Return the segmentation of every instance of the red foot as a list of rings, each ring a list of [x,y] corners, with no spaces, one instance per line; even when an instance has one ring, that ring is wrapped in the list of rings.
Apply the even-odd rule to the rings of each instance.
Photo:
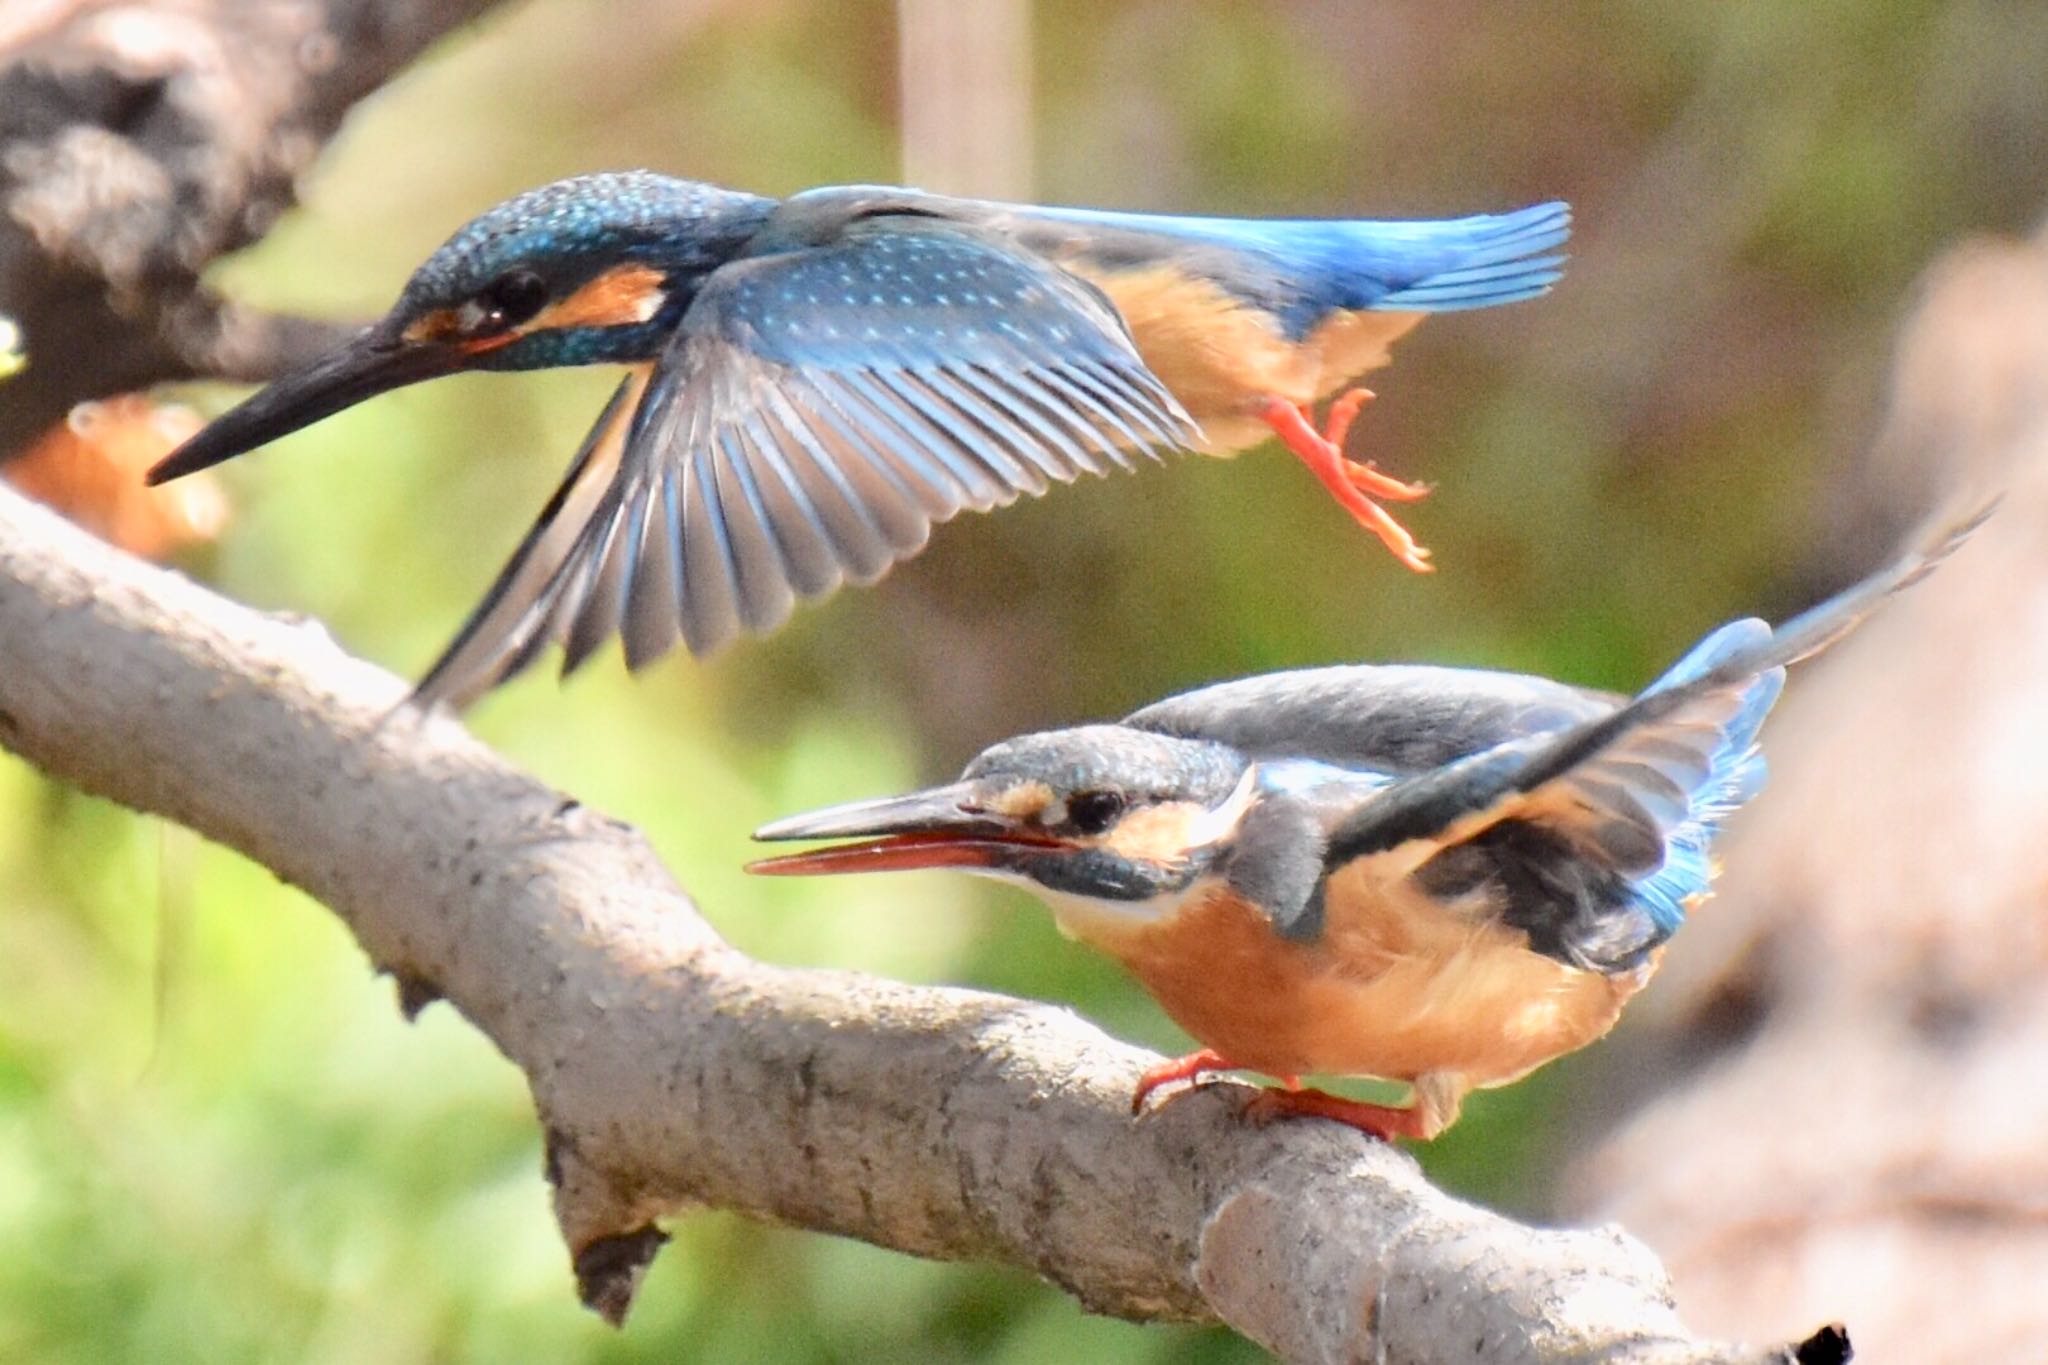
[[[1346,459],[1345,473],[1352,483],[1366,493],[1388,501],[1405,502],[1416,501],[1428,495],[1430,488],[1427,484],[1403,482],[1382,473],[1370,462],[1359,462]],[[1340,452],[1345,447],[1349,431],[1358,413],[1366,403],[1375,400],[1374,392],[1363,388],[1354,388],[1334,399],[1327,413],[1323,438]],[[1304,420],[1312,420],[1311,415],[1303,409]]]
[[[1357,1128],[1390,1143],[1397,1138],[1423,1139],[1431,1135],[1426,1128],[1424,1114],[1419,1106],[1396,1107],[1349,1100],[1318,1090],[1290,1090],[1263,1089],[1247,1106],[1246,1112],[1262,1123],[1281,1116],[1307,1116],[1325,1118]]]
[[[1324,436],[1327,441],[1341,450],[1345,446],[1349,431],[1356,417],[1365,404],[1375,400],[1376,396],[1373,391],[1360,387],[1355,387],[1338,396],[1331,404],[1326,416]],[[1310,415],[1304,410],[1305,419]]]
[[[1330,409],[1325,433],[1316,433],[1305,410],[1280,398],[1271,399],[1258,413],[1356,520],[1373,532],[1404,565],[1418,572],[1429,572],[1428,553],[1374,498],[1412,502],[1429,492],[1426,486],[1401,482],[1343,456],[1342,441],[1362,404],[1372,396],[1368,390],[1354,389],[1338,398]]]
[[[1152,1091],[1166,1084],[1197,1080],[1203,1072],[1233,1069],[1233,1064],[1212,1049],[1205,1048],[1176,1059],[1158,1064],[1146,1070],[1141,1076],[1134,1092],[1131,1105],[1133,1115],[1140,1112]]]

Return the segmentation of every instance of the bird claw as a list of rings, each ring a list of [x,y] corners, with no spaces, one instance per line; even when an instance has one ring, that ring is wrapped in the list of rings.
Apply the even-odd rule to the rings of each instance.
[[[1257,1087],[1242,1113],[1260,1127],[1282,1117],[1316,1117],[1334,1120],[1389,1143],[1400,1137],[1421,1138],[1428,1135],[1426,1114],[1419,1105],[1397,1107],[1350,1100],[1319,1090],[1302,1088],[1299,1076],[1280,1076],[1283,1088]],[[1188,1081],[1191,1090],[1201,1088],[1205,1073],[1235,1069],[1234,1064],[1213,1049],[1204,1049],[1154,1065],[1141,1074],[1130,1103],[1133,1115],[1141,1115],[1151,1094],[1164,1086]]]
[[[1420,482],[1405,482],[1380,472],[1375,464],[1346,459],[1344,463],[1345,477],[1360,491],[1387,501],[1410,502],[1422,499],[1432,491],[1432,485]]]
[[[1356,417],[1365,404],[1375,400],[1376,396],[1373,391],[1360,387],[1356,387],[1335,398],[1327,411],[1323,438],[1332,446],[1341,451],[1345,445],[1351,427]],[[1303,418],[1312,420],[1311,414],[1304,409]]]
[[[1430,572],[1429,553],[1374,498],[1410,502],[1428,494],[1427,485],[1406,483],[1381,473],[1371,465],[1350,460],[1342,454],[1342,442],[1363,403],[1371,398],[1370,390],[1352,389],[1331,404],[1324,432],[1314,430],[1307,409],[1279,398],[1270,399],[1258,414],[1362,526],[1374,533],[1398,560],[1415,572]]]
[[[1135,1115],[1142,1113],[1148,1097],[1161,1086],[1186,1081],[1198,1086],[1204,1072],[1232,1069],[1232,1064],[1212,1049],[1202,1049],[1193,1053],[1154,1065],[1143,1072],[1135,1088],[1131,1102],[1131,1112]]]

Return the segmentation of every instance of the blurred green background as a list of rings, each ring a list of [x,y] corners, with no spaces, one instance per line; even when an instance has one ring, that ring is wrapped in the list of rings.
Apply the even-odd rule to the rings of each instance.
[[[1832,498],[1878,418],[1886,340],[1919,268],[1965,232],[2030,226],[2048,159],[2048,6],[1918,0],[1278,3],[1074,1],[904,6],[932,35],[905,72],[889,3],[528,0],[449,40],[350,120],[291,218],[219,277],[251,301],[343,317],[380,313],[415,263],[470,214],[517,189],[574,171],[641,165],[770,193],[826,182],[904,178],[1041,199],[1180,211],[1397,216],[1471,213],[1564,195],[1579,211],[1572,274],[1549,301],[1434,321],[1403,345],[1356,442],[1391,471],[1439,485],[1407,518],[1445,570],[1425,580],[1402,573],[1293,464],[1269,451],[1102,482],[941,529],[919,561],[706,665],[671,659],[632,683],[609,655],[565,686],[536,674],[476,709],[475,729],[542,777],[645,829],[724,934],[753,954],[1069,1001],[1115,1034],[1171,1050],[1183,1040],[1112,966],[1061,940],[1026,896],[945,877],[753,884],[738,873],[756,821],[945,775],[985,742],[1030,727],[1103,716],[1217,676],[1332,661],[1416,658],[1541,671],[1592,684],[1632,687],[1719,618],[1798,606]],[[1227,1334],[1106,1322],[1019,1272],[940,1265],[710,1214],[681,1221],[621,1334],[576,1307],[520,1078],[446,1007],[409,1026],[329,915],[232,854],[0,765],[0,1359],[29,1361],[1254,1360],[1258,1352]],[[238,524],[197,569],[246,602],[320,616],[349,647],[407,674],[423,668],[525,528],[612,381],[598,373],[457,379],[380,399],[233,468]],[[1506,1208],[1540,1214],[1563,1145],[1602,1087],[1600,1049],[1471,1103],[1461,1127],[1417,1155],[1447,1185]],[[918,114],[932,145],[900,145]]]

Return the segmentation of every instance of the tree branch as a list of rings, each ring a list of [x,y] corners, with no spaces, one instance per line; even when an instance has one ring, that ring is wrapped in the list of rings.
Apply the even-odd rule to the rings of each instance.
[[[105,547],[44,511],[0,489],[0,744],[87,790],[177,820],[254,858],[334,908],[414,1005],[444,995],[526,1072],[544,1128],[557,1214],[588,1302],[617,1321],[659,1239],[655,1219],[711,1205],[943,1259],[995,1259],[1039,1271],[1095,1310],[1138,1319],[1221,1319],[1293,1360],[1746,1362],[1841,1359],[1825,1344],[1765,1351],[1695,1342],[1675,1319],[1664,1274],[1646,1250],[1618,1231],[1556,1232],[1526,1228],[1436,1192],[1406,1155],[1333,1125],[1301,1120],[1259,1128],[1241,1116],[1248,1088],[1222,1084],[1133,1121],[1125,1103],[1146,1055],[1110,1040],[1065,1011],[972,992],[908,987],[850,973],[785,970],[751,961],[720,941],[634,831],[513,770],[451,719],[393,712],[406,690],[396,677],[342,654],[317,626],[262,616]]]
[[[0,461],[19,451],[77,402],[187,377],[262,379],[330,345],[350,328],[239,308],[200,286],[200,273],[212,260],[257,238],[295,199],[294,184],[355,102],[387,80],[431,42],[490,8],[498,0],[332,0],[286,5],[269,0],[192,0],[148,8],[99,0],[59,0],[0,17],[0,310],[21,324],[31,362],[0,403]]]

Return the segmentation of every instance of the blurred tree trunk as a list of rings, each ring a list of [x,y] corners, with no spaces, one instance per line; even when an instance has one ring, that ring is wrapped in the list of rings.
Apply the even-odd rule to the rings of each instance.
[[[493,6],[498,0],[168,0],[148,7],[114,0],[15,0],[0,11],[0,312],[20,325],[29,367],[0,388],[0,462],[20,453],[77,404],[171,380],[207,377],[259,380],[327,346],[349,329],[242,309],[204,288],[199,276],[213,260],[258,238],[295,200],[295,185],[355,102],[375,90],[435,40]]]
[[[2011,488],[1976,544],[1799,680],[1770,726],[1771,787],[1723,847],[1728,870],[1717,899],[1690,924],[1632,1022],[1659,1021],[1655,1039],[1637,1034],[1636,1071],[1683,1078],[1579,1166],[1573,1209],[1623,1220],[1669,1258],[1688,1317],[1715,1328],[1761,1329],[1838,1313],[1855,1323],[1858,1343],[1879,1360],[2039,1362],[2048,1339],[2048,986],[2048,658],[2048,233],[2033,242],[1967,244],[1932,269],[1898,346],[1888,424],[1841,506],[1840,531],[1816,579],[1840,581],[1881,559],[1903,527],[1957,486]]]
[[[897,0],[903,182],[934,192],[1012,200],[1030,199],[1032,177],[1032,50],[1029,0]]]

